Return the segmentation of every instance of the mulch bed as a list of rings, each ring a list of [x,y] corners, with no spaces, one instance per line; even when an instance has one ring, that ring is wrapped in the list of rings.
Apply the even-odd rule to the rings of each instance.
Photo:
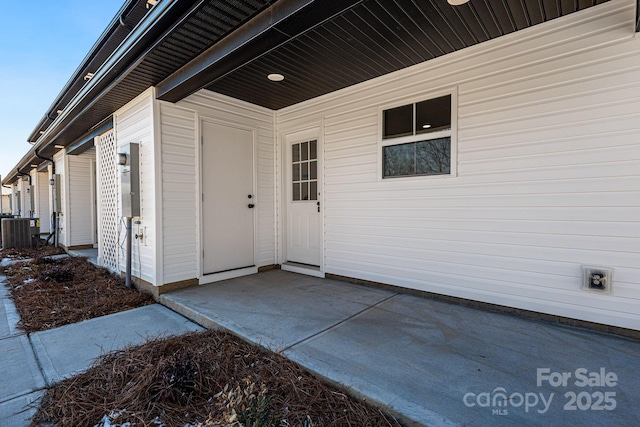
[[[38,248],[31,255],[36,257],[29,261],[13,264],[4,269],[12,298],[21,319],[18,327],[29,333],[48,329],[130,309],[153,303],[152,296],[125,287],[123,279],[112,274],[106,269],[97,267],[80,257],[49,258],[43,255],[50,255],[44,248]],[[34,249],[27,250],[21,249],[18,256],[23,257]],[[6,249],[0,255],[7,257]]]
[[[158,427],[291,427],[351,426],[366,427],[400,426],[397,420],[364,401],[356,399],[316,378],[297,364],[282,356],[248,343],[227,332],[207,331],[151,341],[145,344],[104,355],[86,372],[63,381],[47,389],[31,425],[117,427],[149,426]],[[21,318],[19,326],[27,332],[44,330],[152,303],[150,296],[125,287],[122,279],[80,257],[47,258],[56,249],[39,248],[0,251],[0,257],[33,258],[4,268],[13,300]]]
[[[65,253],[63,249],[58,247],[52,246],[37,246],[39,247],[25,248],[8,248],[0,250],[0,258],[19,259],[28,259],[40,256],[48,256]]]
[[[61,382],[48,390],[34,419],[34,425],[40,422],[53,422],[61,426],[97,426],[122,425],[129,422],[131,426],[195,426],[272,427],[279,426],[302,427],[339,426],[401,426],[397,421],[366,402],[348,396],[338,389],[327,385],[304,370],[297,364],[277,354],[263,350],[223,331],[208,331],[153,341],[103,356],[94,366],[84,373]]]

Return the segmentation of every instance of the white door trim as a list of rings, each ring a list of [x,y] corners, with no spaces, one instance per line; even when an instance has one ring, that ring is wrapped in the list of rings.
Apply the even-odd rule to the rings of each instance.
[[[258,194],[257,175],[257,129],[253,127],[243,125],[238,123],[221,120],[205,116],[196,115],[197,125],[197,135],[198,147],[197,154],[198,176],[198,192],[197,207],[199,214],[198,257],[198,280],[199,284],[205,284],[228,279],[258,273],[258,221],[260,205],[260,195]],[[204,190],[203,185],[203,139],[204,137],[202,129],[204,122],[238,129],[251,132],[253,139],[253,148],[252,165],[253,175],[252,179],[253,193],[253,202],[256,206],[253,209],[253,224],[254,228],[253,243],[253,257],[255,265],[254,266],[216,273],[204,273],[204,214],[203,210],[204,208],[202,199]]]
[[[325,194],[324,181],[324,119],[303,128],[282,130],[279,134],[281,163],[280,192],[280,206],[282,214],[281,227],[280,249],[281,269],[284,270],[324,278],[325,274],[324,217]],[[287,151],[290,144],[295,140],[301,141],[306,140],[317,140],[318,171],[319,187],[318,185],[320,208],[320,262],[318,268],[295,263],[288,263],[287,249],[288,243],[288,190],[289,184],[288,179],[289,173],[287,172],[289,167]]]

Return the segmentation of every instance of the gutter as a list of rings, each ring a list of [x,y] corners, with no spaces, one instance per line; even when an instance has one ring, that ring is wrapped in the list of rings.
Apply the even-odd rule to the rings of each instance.
[[[129,34],[115,50],[96,71],[94,75],[69,102],[61,114],[56,117],[51,125],[40,135],[32,148],[17,164],[3,180],[3,183],[13,183],[20,170],[34,158],[36,149],[40,153],[49,148],[74,121],[78,119],[81,113],[94,104],[144,59],[151,49],[149,46],[154,46],[158,44],[185,18],[188,13],[207,0],[192,2],[181,0],[162,0],[157,3]],[[44,124],[49,117],[45,114],[39,125]],[[119,15],[115,20],[119,21]],[[176,20],[176,16],[182,17]]]
[[[56,139],[77,119],[80,114],[94,104],[137,65],[149,51],[148,46],[159,42],[174,26],[175,18],[167,15],[175,13],[180,14],[194,7],[193,3],[177,0],[163,0],[151,9],[148,14],[95,73],[94,75],[85,85],[71,100],[65,109],[39,139],[36,143],[36,148],[43,148]],[[206,0],[200,0],[198,4]]]
[[[44,126],[55,121],[58,114],[54,114],[59,109],[63,109],[64,106],[62,102],[70,88],[81,79],[86,72],[90,64],[101,52],[102,48],[106,45],[119,26],[129,29],[132,27],[122,25],[124,15],[129,15],[135,8],[139,0],[128,0],[123,5],[94,44],[66,84],[53,102],[46,111],[47,111],[31,134],[28,138],[29,143],[34,144],[40,136],[40,132]]]

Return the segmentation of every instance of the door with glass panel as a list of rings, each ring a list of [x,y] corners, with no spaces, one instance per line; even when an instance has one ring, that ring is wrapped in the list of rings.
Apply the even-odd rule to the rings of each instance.
[[[322,253],[321,236],[320,176],[318,158],[318,143],[317,139],[295,140],[287,144],[287,200],[287,261],[314,266],[320,266]]]

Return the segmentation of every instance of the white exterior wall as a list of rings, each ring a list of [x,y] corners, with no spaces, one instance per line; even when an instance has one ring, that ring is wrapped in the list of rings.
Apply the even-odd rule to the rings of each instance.
[[[67,247],[90,245],[95,244],[95,228],[93,219],[94,211],[94,207],[93,168],[92,163],[95,158],[95,149],[93,148],[79,155],[67,155],[66,167],[68,188],[66,199],[66,203],[67,211],[66,215],[67,227]]]
[[[278,134],[324,123],[324,272],[640,330],[640,38],[634,33],[635,1],[613,1],[377,79],[279,111],[277,115]],[[401,101],[418,101],[444,90],[458,90],[457,176],[380,180],[379,111]],[[581,291],[582,265],[614,267],[612,295]]]
[[[67,239],[68,219],[68,200],[67,196],[68,190],[68,185],[67,160],[68,156],[66,155],[65,150],[61,150],[54,154],[53,158],[55,165],[55,171],[59,178],[58,184],[60,188],[60,199],[58,202],[57,210],[58,220],[58,244],[68,247]]]
[[[256,227],[258,249],[256,262],[258,266],[275,264],[275,240],[274,223],[275,219],[274,162],[274,117],[272,111],[204,90],[189,97],[175,105],[163,102],[159,103],[161,144],[161,173],[163,252],[163,284],[195,278],[201,275],[200,208],[200,146],[199,124],[202,117],[222,123],[233,124],[254,128],[257,136],[257,192],[255,200],[257,220]]]
[[[133,239],[133,274],[156,286],[197,278],[201,275],[200,208],[200,146],[199,123],[202,118],[212,119],[223,123],[233,123],[256,129],[257,140],[257,174],[258,192],[256,199],[258,256],[257,266],[275,264],[274,137],[274,113],[269,110],[206,91],[191,96],[176,105],[155,101],[154,89],[151,88],[114,114],[114,131],[118,147],[130,142],[138,142],[140,146],[141,211],[140,224],[134,224],[133,234],[144,234],[144,240]],[[120,271],[125,269],[125,252],[120,250]],[[120,241],[124,240],[124,225],[119,230]]]
[[[197,143],[196,113],[165,102],[159,104],[160,120],[160,131],[162,206],[162,231],[164,244],[162,248],[162,269],[163,283],[171,283],[196,278],[199,270],[199,253],[198,249],[199,239],[198,190]]]
[[[11,194],[4,194],[4,192],[1,196],[2,200],[2,208],[0,209],[0,213],[11,213],[12,211],[11,207],[12,203],[11,198]]]
[[[41,172],[36,172],[33,182],[35,195],[35,216],[40,219],[40,229],[41,233],[49,233],[51,225],[51,212],[49,208],[49,198],[51,190],[49,183],[49,174],[48,169]]]
[[[117,147],[121,147],[126,144],[134,142],[139,144],[141,215],[133,220],[141,222],[133,226],[133,234],[139,234],[141,229],[146,229],[144,243],[137,239],[133,239],[132,244],[133,251],[132,260],[132,275],[140,278],[154,285],[157,283],[156,271],[158,262],[156,245],[160,244],[158,237],[155,232],[157,223],[156,216],[157,212],[156,201],[161,196],[157,193],[155,160],[156,150],[154,146],[154,117],[155,93],[153,89],[149,89],[114,114],[114,129]],[[126,236],[120,203],[118,208],[121,225],[119,229],[119,241],[123,242]],[[125,271],[126,251],[119,251],[120,271]],[[120,170],[118,170],[116,179],[120,180]]]
[[[12,200],[12,213],[13,215],[17,215],[19,214],[18,205],[18,192],[19,190],[18,185],[19,181],[16,181],[12,186],[12,192],[11,196]]]
[[[29,187],[29,182],[26,176],[20,176],[18,183],[18,190],[20,193],[20,215],[22,218],[26,218],[30,217],[31,206],[30,203],[30,196],[27,190]]]

